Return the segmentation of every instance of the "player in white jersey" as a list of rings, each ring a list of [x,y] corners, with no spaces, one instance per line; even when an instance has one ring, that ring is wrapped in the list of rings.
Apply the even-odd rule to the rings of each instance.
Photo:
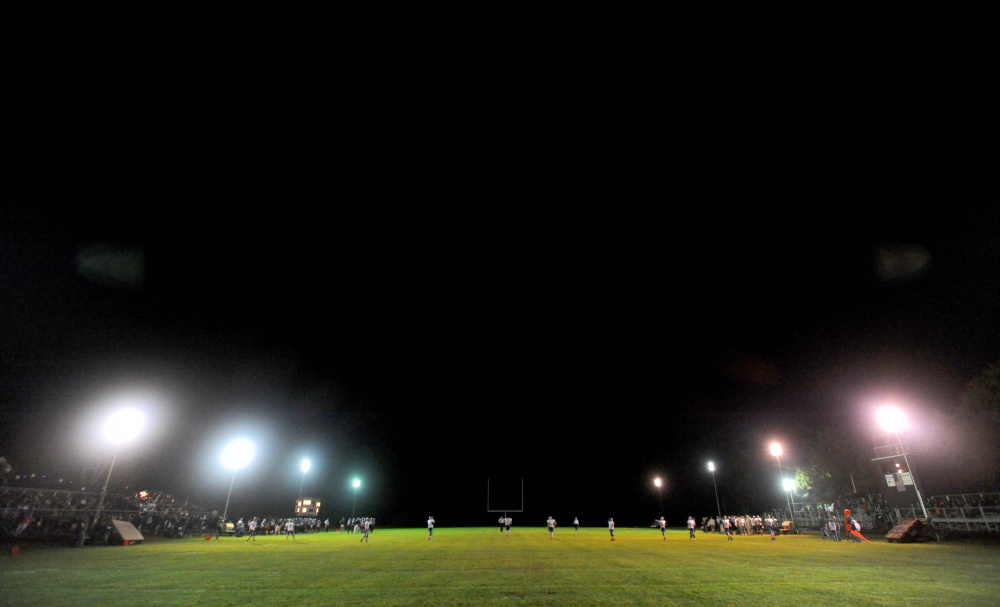
[[[687,526],[689,530],[689,539],[695,540],[695,530],[696,522],[693,517],[689,516],[687,522]]]
[[[285,541],[287,542],[290,536],[293,542],[295,541],[295,523],[292,519],[285,522],[286,536]]]
[[[510,517],[505,517],[504,519],[505,529],[507,537],[509,537],[511,525],[512,525],[512,518]]]
[[[366,517],[362,521],[361,525],[363,536],[360,542],[368,543],[370,528],[371,523],[370,518]]]
[[[662,515],[661,518],[657,521],[664,541],[666,540],[665,535],[666,523],[665,519]]]
[[[247,541],[248,543],[252,539],[255,544],[256,529],[259,524],[256,517],[249,522],[248,527],[249,531]]]
[[[573,523],[575,530],[578,531],[580,526],[580,524],[578,518],[579,517],[575,517]]]
[[[608,522],[609,530],[611,538],[611,542],[615,540],[615,531],[613,518],[609,518]]]
[[[428,541],[430,541],[433,534],[433,529],[435,522],[435,520],[433,516],[429,516],[427,523],[428,527]]]
[[[547,525],[548,531],[550,535],[550,539],[554,539],[554,528],[556,525],[556,520],[550,516],[547,520]]]
[[[774,519],[772,515],[769,514],[765,520],[765,523],[771,536],[771,540],[774,541],[776,538],[775,528],[776,524],[776,519]]]

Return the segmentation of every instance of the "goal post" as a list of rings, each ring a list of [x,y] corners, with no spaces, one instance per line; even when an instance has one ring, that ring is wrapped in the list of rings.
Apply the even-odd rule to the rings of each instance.
[[[491,479],[487,478],[487,513],[522,513],[524,509],[524,483],[523,478],[513,482]]]

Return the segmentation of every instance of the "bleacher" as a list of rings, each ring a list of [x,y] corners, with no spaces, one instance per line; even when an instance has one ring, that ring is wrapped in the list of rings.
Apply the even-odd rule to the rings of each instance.
[[[795,525],[797,529],[807,529],[818,530],[823,522],[831,517],[843,520],[844,509],[850,509],[854,517],[861,524],[863,529],[886,530],[890,528],[889,518],[883,510],[881,496],[873,495],[856,495],[849,498],[838,499],[833,503],[805,502],[796,502],[793,508]]]
[[[931,496],[927,501],[927,511],[931,519],[931,527],[937,531],[949,531],[983,533],[1000,533],[1000,493],[976,493],[974,494],[955,494]],[[919,508],[899,508],[894,514],[894,518],[923,518],[923,514]]]

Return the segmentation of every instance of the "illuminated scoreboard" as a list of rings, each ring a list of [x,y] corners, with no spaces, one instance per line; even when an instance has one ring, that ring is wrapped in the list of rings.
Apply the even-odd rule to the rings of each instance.
[[[319,514],[320,506],[320,502],[312,498],[301,498],[296,501],[295,514],[301,516],[314,516]]]

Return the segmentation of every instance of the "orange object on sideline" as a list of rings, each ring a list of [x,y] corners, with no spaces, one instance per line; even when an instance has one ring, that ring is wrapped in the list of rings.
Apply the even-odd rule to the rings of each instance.
[[[18,555],[19,553],[19,547],[12,547],[11,550],[11,554],[14,555]]]

